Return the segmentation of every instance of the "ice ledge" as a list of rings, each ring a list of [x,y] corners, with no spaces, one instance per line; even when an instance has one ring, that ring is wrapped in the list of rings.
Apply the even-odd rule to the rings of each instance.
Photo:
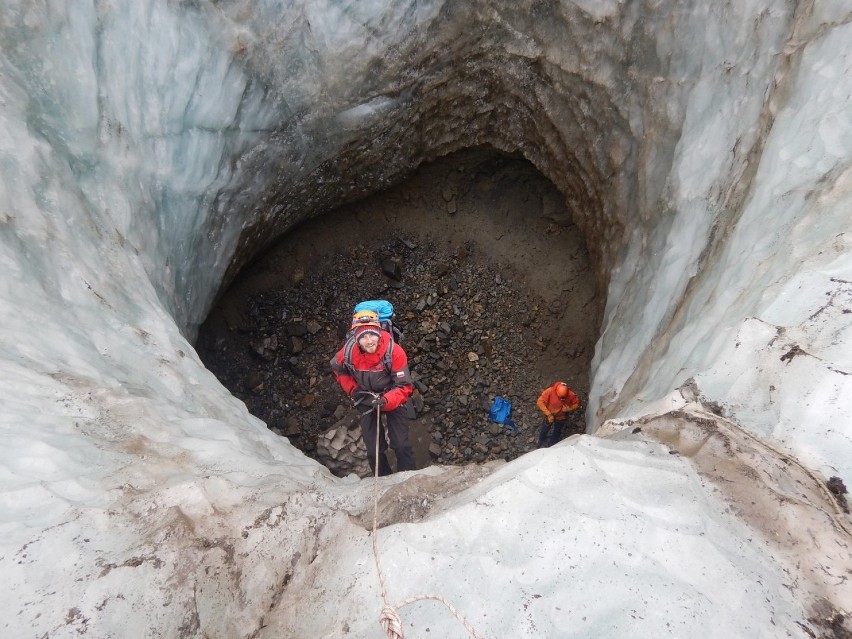
[[[790,578],[783,585],[807,607],[810,622],[827,630],[849,627],[848,606],[852,596],[852,522],[845,502],[841,502],[827,486],[828,478],[809,470],[790,453],[744,429],[734,421],[721,415],[721,407],[702,397],[694,380],[689,380],[684,386],[652,405],[645,414],[627,419],[609,420],[597,431],[597,435],[620,441],[654,441],[664,445],[670,454],[687,459],[715,493],[728,503],[730,511],[755,530]]]

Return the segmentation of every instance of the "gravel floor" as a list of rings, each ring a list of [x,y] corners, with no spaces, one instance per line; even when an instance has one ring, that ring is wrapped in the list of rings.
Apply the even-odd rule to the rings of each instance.
[[[201,330],[196,347],[208,368],[268,426],[310,456],[318,457],[317,444],[329,429],[353,423],[356,416],[330,373],[328,361],[342,344],[354,304],[363,299],[388,299],[393,303],[416,388],[409,405],[417,466],[509,460],[535,448],[541,417],[534,403],[539,392],[557,378],[565,379],[580,396],[582,408],[572,415],[562,437],[583,431],[588,366],[597,332],[598,298],[590,283],[582,279],[588,260],[564,216],[544,215],[545,193],[554,188],[527,163],[487,153],[467,153],[437,162],[395,190],[333,213],[323,222],[306,226],[247,269],[220,301]],[[488,409],[496,396],[510,397],[519,433],[487,421]],[[501,239],[508,233],[519,235],[513,241],[532,254],[508,259]],[[502,222],[507,227],[494,230],[502,201],[524,218]],[[537,241],[546,242],[544,252],[566,263],[535,262]],[[343,466],[331,468],[339,474],[363,471]],[[567,284],[552,285],[563,274]],[[387,223],[391,211],[400,218]],[[558,252],[546,249],[557,242]]]

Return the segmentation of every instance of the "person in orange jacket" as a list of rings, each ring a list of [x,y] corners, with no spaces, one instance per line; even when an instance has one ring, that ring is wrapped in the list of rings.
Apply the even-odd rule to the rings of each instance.
[[[569,412],[576,410],[579,406],[579,400],[575,393],[563,382],[557,381],[542,392],[537,401],[537,405],[544,415],[545,419],[539,435],[538,448],[545,446],[549,447],[558,442],[561,436],[563,425]]]

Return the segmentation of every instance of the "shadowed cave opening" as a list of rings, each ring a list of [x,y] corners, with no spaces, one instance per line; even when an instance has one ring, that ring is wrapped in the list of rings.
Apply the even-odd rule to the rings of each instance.
[[[490,147],[476,147],[444,156],[422,166],[400,184],[324,214],[296,228],[244,268],[218,300],[199,332],[197,348],[208,369],[268,427],[339,475],[369,473],[356,414],[331,374],[328,362],[343,342],[354,304],[363,299],[387,299],[393,303],[416,387],[408,408],[417,467],[509,460],[536,448],[542,417],[535,404],[539,392],[558,378],[567,382],[581,398],[581,408],[570,415],[561,437],[584,432],[591,360],[600,325],[604,299],[597,289],[585,243],[556,187],[523,157],[499,152]],[[488,407],[496,396],[510,397],[519,433],[487,420]]]

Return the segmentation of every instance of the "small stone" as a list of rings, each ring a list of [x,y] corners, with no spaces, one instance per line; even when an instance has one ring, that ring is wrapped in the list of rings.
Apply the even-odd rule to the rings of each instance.
[[[479,355],[476,353],[471,351],[467,353],[467,359],[471,362],[475,362],[479,360]]]
[[[262,373],[258,371],[252,371],[248,376],[246,383],[247,389],[256,393],[262,392],[264,386]]]
[[[308,331],[311,335],[316,335],[321,329],[322,331],[322,327],[317,321],[312,320],[307,323],[306,327]]]
[[[292,355],[296,355],[302,352],[304,348],[304,344],[300,338],[295,336],[290,336],[288,339],[287,348],[288,352]]]
[[[264,342],[267,340],[250,340],[249,345],[254,352],[263,359],[267,361],[271,361],[275,356],[273,351],[267,350],[264,346]]]
[[[284,432],[285,436],[290,437],[295,436],[301,434],[301,429],[299,425],[298,421],[295,417],[289,416],[285,421],[285,428]]]
[[[392,280],[400,281],[402,277],[400,265],[396,261],[389,259],[384,259],[381,263],[381,269],[384,275],[385,275]]]

